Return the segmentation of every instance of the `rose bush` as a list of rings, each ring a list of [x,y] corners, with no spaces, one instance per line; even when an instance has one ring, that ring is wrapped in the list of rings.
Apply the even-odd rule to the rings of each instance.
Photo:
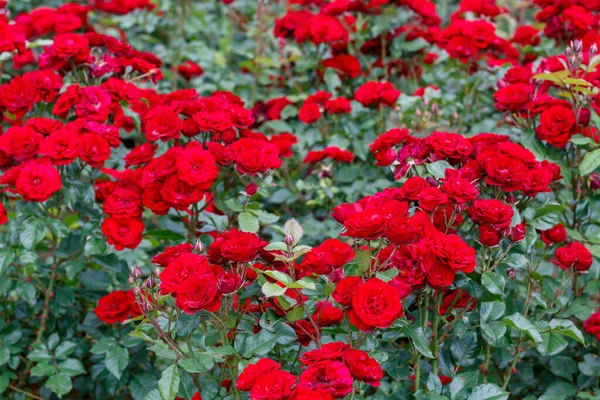
[[[597,398],[600,394],[600,263],[600,134],[600,57],[598,53],[600,9],[594,2],[536,0],[519,5],[497,1],[362,0],[216,1],[168,0],[0,1],[0,275],[0,393],[10,399],[235,399],[272,400],[398,398],[469,400]]]

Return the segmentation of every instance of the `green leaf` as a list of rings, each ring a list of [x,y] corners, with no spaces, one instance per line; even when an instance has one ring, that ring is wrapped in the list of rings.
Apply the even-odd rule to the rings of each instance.
[[[499,274],[495,272],[485,272],[481,278],[481,283],[490,293],[495,294],[501,295],[504,293],[505,285],[505,281],[503,277]]]
[[[296,220],[292,218],[292,219],[288,220],[284,225],[284,233],[292,237],[294,246],[299,242],[303,235],[304,231],[302,227]]]
[[[584,176],[589,174],[597,169],[600,165],[600,149],[597,149],[587,153],[583,158],[579,166],[580,175]]]
[[[214,364],[213,358],[205,354],[195,354],[196,359],[184,359],[179,361],[178,365],[186,371],[192,373],[202,373],[207,371],[213,368]]]
[[[77,347],[76,343],[69,341],[63,341],[58,345],[54,351],[54,354],[56,358],[60,360],[65,359],[71,354],[75,351],[76,345]]]
[[[6,269],[14,259],[15,253],[10,249],[0,249],[0,276],[3,274]]]
[[[267,271],[262,271],[263,274],[268,276],[282,283],[287,287],[289,287],[293,282],[292,278],[288,275],[282,272],[274,270],[265,270]]]
[[[125,348],[118,346],[114,346],[109,348],[105,356],[105,363],[106,367],[117,379],[121,378],[122,373],[127,366],[129,362],[129,352]]]
[[[542,341],[537,348],[540,353],[544,356],[551,356],[559,353],[563,351],[568,345],[568,343],[564,337],[560,334],[553,332],[543,333],[541,335]]]
[[[286,291],[286,287],[282,287],[274,283],[268,282],[267,282],[262,285],[261,289],[263,293],[266,297],[273,297],[282,296],[285,292]]]
[[[72,390],[73,385],[70,377],[64,374],[58,374],[51,377],[46,381],[45,386],[54,393],[58,396],[62,398],[62,396],[68,393]]]
[[[371,251],[369,250],[360,249],[355,251],[358,268],[358,273],[361,275],[368,270],[371,266]]]
[[[574,339],[585,346],[585,340],[583,335],[581,331],[574,325],[572,321],[565,319],[552,319],[549,324],[551,331],[560,333],[566,336],[570,337]]]
[[[44,224],[41,220],[36,217],[30,217],[24,221],[20,229],[19,239],[24,247],[29,250],[33,249],[45,236],[46,232],[46,228]]]
[[[494,384],[484,384],[476,387],[468,398],[468,400],[507,400],[510,394]]]
[[[481,325],[480,325],[484,339],[489,343],[496,346],[497,341],[502,338],[505,334],[507,329],[505,325],[498,321],[492,321],[488,322],[481,322]]]
[[[9,361],[10,357],[10,350],[7,346],[3,345],[0,345],[0,366],[5,364]]]
[[[525,318],[522,314],[518,313],[514,313],[500,321],[504,324],[512,327],[526,333],[529,336],[537,343],[542,341],[538,328]]]
[[[76,359],[70,358],[65,360],[58,365],[59,372],[68,376],[71,377],[86,373],[86,371],[82,363]]]
[[[421,327],[417,327],[414,325],[408,325],[403,328],[404,332],[411,340],[416,349],[424,356],[428,358],[435,358],[430,348],[430,343],[423,330]]]
[[[302,306],[298,306],[286,313],[286,317],[290,322],[294,322],[300,319],[301,319],[304,314],[304,309]]]
[[[239,214],[238,219],[239,225],[241,230],[245,232],[250,232],[254,233],[258,232],[259,228],[259,222],[257,217],[253,213],[249,212],[243,212]]]
[[[560,216],[563,210],[563,206],[558,204],[547,204],[537,209],[532,220],[528,221],[530,225],[537,229],[542,230],[546,230],[551,228],[556,225],[559,221]]]
[[[179,389],[180,379],[176,364],[173,364],[168,367],[162,372],[160,380],[158,382],[158,389],[161,396],[163,400],[174,400],[177,395]]]
[[[477,341],[477,337],[475,333],[465,335],[464,337],[458,337],[453,340],[450,349],[454,359],[455,359],[457,365],[466,367],[470,366],[474,364],[476,359]]]
[[[50,376],[54,374],[55,373],[55,369],[54,365],[48,362],[42,362],[40,363],[39,363],[31,369],[31,376],[39,377]]]
[[[499,301],[494,301],[490,302],[485,302],[481,303],[480,313],[480,317],[483,322],[485,322],[499,319],[505,312],[506,306],[503,302]]]
[[[431,163],[427,164],[426,163],[426,168],[429,173],[437,180],[445,177],[445,172],[448,168],[452,169],[452,166],[446,161],[442,160]]]

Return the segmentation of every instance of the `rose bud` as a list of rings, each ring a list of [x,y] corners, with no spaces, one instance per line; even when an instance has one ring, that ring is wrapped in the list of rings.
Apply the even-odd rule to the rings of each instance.
[[[342,278],[343,280],[344,274],[345,272],[343,268],[336,268],[338,269],[334,269],[329,275],[329,278],[330,282],[335,283],[337,284]]]
[[[519,242],[525,238],[526,232],[526,224],[522,223],[512,228],[511,234],[511,238],[515,243]]]
[[[252,196],[257,193],[258,189],[258,185],[257,184],[253,182],[248,185],[245,190],[246,190],[246,194],[249,196]]]
[[[142,272],[139,266],[136,265],[132,270],[131,275],[131,276],[133,279],[137,279],[141,277],[142,277]]]
[[[578,121],[580,125],[586,126],[589,124],[590,120],[591,114],[590,110],[586,108],[583,108],[579,110],[578,117]]]
[[[242,281],[239,275],[235,273],[224,273],[221,277],[218,284],[219,290],[222,294],[229,294],[234,292],[238,290],[242,284]]]

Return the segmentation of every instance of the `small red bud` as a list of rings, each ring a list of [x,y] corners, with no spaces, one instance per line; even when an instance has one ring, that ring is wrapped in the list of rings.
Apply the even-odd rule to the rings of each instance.
[[[257,184],[253,182],[246,187],[246,192],[248,196],[252,196],[257,193],[258,189],[258,188]]]

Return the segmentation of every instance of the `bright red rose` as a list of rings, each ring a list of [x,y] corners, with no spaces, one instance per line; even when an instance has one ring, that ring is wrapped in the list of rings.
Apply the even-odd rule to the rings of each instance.
[[[110,95],[102,88],[97,86],[88,86],[80,89],[78,93],[79,97],[77,102],[75,105],[75,113],[77,117],[102,123],[106,121],[110,111],[111,99]]]
[[[478,226],[479,236],[479,240],[483,245],[491,247],[498,245],[502,239],[502,234],[495,228],[488,224],[482,224]]]
[[[389,218],[385,226],[385,236],[393,243],[397,245],[404,245],[420,241],[431,234],[433,230],[433,227],[428,216],[425,213],[421,212],[410,217],[399,215]]]
[[[305,256],[300,265],[301,268],[321,275],[331,273],[334,269],[342,266],[354,258],[354,253],[350,245],[347,244],[336,239],[326,239],[323,243],[309,251]]]
[[[573,110],[563,106],[554,106],[542,111],[540,118],[540,123],[536,131],[536,133],[539,139],[547,141],[551,145],[560,148],[564,148],[569,141],[572,135],[576,134],[579,129],[577,125],[577,119]]]
[[[460,238],[458,235],[448,235],[440,232],[435,235],[430,243],[431,250],[441,262],[449,267],[456,272],[461,271],[465,273],[472,273],[476,265],[476,251]]]
[[[280,370],[277,370],[264,374],[258,378],[252,387],[250,394],[250,400],[274,400],[287,399],[292,395],[296,381],[296,377],[288,372]]]
[[[583,323],[583,328],[585,332],[589,334],[594,335],[599,342],[600,340],[600,311],[598,311],[593,314],[585,321]]]
[[[201,275],[193,275],[184,281],[177,289],[176,305],[189,315],[204,310],[211,312],[217,312],[221,307],[221,301],[222,295],[218,288],[219,279],[215,275],[207,274]]]
[[[387,328],[400,317],[404,315],[402,304],[399,293],[394,287],[389,284],[384,282],[377,278],[372,278],[358,287],[352,299],[352,310],[350,314],[350,319],[353,325],[364,331],[371,330],[375,328]]]
[[[525,176],[522,182],[522,191],[526,196],[533,197],[540,193],[545,192],[550,192],[551,190],[549,187],[550,183],[552,182],[553,174],[551,170],[547,168],[540,167],[529,171]]]
[[[248,262],[257,257],[258,251],[266,245],[266,243],[253,233],[237,231],[238,230],[233,229],[223,236],[224,239],[220,246],[221,256],[235,262]]]
[[[216,163],[216,159],[210,151],[204,150],[198,142],[191,142],[177,159],[176,164],[177,173],[179,178],[188,184],[199,188],[203,190],[208,190],[218,175],[219,169]]]
[[[174,208],[180,210],[186,210],[191,205],[200,201],[204,196],[204,191],[199,187],[189,185],[175,174],[169,176],[165,181],[161,189],[161,193],[165,202],[169,204]]]
[[[554,263],[563,269],[574,268],[579,271],[588,271],[592,265],[593,261],[592,253],[582,244],[578,242],[574,242],[572,243],[561,247],[556,250]]]
[[[268,358],[263,358],[253,364],[248,365],[242,372],[239,376],[236,384],[236,388],[243,391],[250,391],[255,383],[264,375],[269,373],[280,369],[281,366],[282,365]]]
[[[152,109],[146,116],[144,120],[144,131],[146,139],[150,141],[156,141],[160,140],[164,142],[173,139],[179,138],[182,126],[182,122],[177,112],[176,112],[171,108],[163,106],[159,106]]]
[[[500,154],[487,160],[488,161],[482,164],[486,173],[485,181],[488,185],[499,186],[504,192],[512,192],[520,189],[522,185],[522,182],[528,172],[528,168],[526,166],[521,160],[508,156]]]
[[[77,143],[77,148],[80,158],[92,167],[102,167],[106,161],[110,158],[111,151],[109,142],[103,137],[97,134],[91,133],[87,133],[79,136]]]
[[[311,124],[315,122],[322,117],[322,107],[320,104],[306,101],[301,107],[298,114],[298,119],[303,122],[307,124]]]
[[[304,353],[299,359],[301,363],[307,366],[315,364],[322,364],[334,361],[343,361],[345,353],[350,347],[350,345],[340,342],[333,342],[324,344],[319,348]]]
[[[160,275],[160,289],[162,295],[171,294],[176,295],[182,284],[194,276],[209,274],[214,274],[210,267],[207,259],[203,256],[202,256],[190,252],[181,254],[167,265]]]
[[[298,139],[292,134],[288,132],[284,132],[284,133],[273,135],[269,138],[270,143],[274,145],[278,148],[279,152],[279,157],[286,158],[293,156],[292,146],[298,142]]]
[[[134,185],[125,186],[123,185],[114,189],[112,193],[105,199],[105,203],[103,205],[104,212],[114,218],[141,218],[143,210],[141,192],[140,188]]]
[[[279,158],[279,150],[275,145],[260,139],[243,138],[233,143],[230,147],[234,155],[234,159],[237,171],[243,174],[254,175],[265,172],[272,169],[277,169],[281,167],[282,162]]]
[[[498,90],[494,95],[495,104],[499,109],[513,112],[525,109],[532,100],[533,94],[533,88],[526,84],[519,83],[515,84],[509,85]]]
[[[15,126],[8,129],[0,138],[0,148],[6,153],[12,156],[17,161],[22,162],[37,157],[40,145],[44,137],[29,126],[19,127],[20,126]]]
[[[445,132],[435,132],[428,137],[427,137],[426,141],[433,149],[438,159],[447,160],[451,162],[461,162],[471,155],[473,148],[472,144],[463,136],[455,133]]]
[[[346,236],[365,239],[368,240],[373,240],[379,238],[383,233],[386,220],[379,212],[379,210],[367,210],[355,213],[349,216],[344,222],[345,231],[341,236]]]
[[[122,250],[125,248],[134,249],[142,242],[142,235],[145,225],[141,219],[133,218],[123,219],[109,218],[105,218],[101,226],[103,234],[107,237],[108,243],[113,245],[116,250]]]
[[[367,353],[361,350],[350,349],[345,353],[344,362],[349,369],[353,377],[376,387],[380,385],[380,381],[383,377],[383,371],[379,363],[375,359],[370,357]]]
[[[438,311],[439,315],[445,315],[449,311],[460,308],[466,308],[470,310],[474,309],[477,304],[477,300],[464,290],[454,290],[450,291],[444,295],[442,302]],[[457,295],[459,297],[457,300]]]
[[[100,320],[108,324],[113,324],[119,322],[123,322],[128,319],[142,315],[136,302],[133,290],[124,291],[122,290],[118,290],[110,293],[99,300],[94,312]]]
[[[52,160],[55,165],[70,164],[79,154],[77,147],[79,138],[76,132],[65,129],[59,129],[49,134],[40,144],[40,154],[47,156]]]
[[[297,339],[301,346],[307,346],[313,341],[317,341],[319,334],[320,327],[314,325],[312,321],[306,320],[298,320],[291,325],[295,332]]]
[[[478,189],[472,184],[468,180],[457,177],[452,177],[444,180],[441,187],[441,191],[458,204],[463,204],[469,201],[471,201],[478,197],[479,193]]]
[[[541,231],[541,238],[546,245],[550,246],[553,244],[564,242],[567,238],[567,232],[562,224],[558,224],[548,230]]]
[[[339,281],[334,292],[332,293],[332,297],[335,301],[344,306],[351,306],[352,302],[352,299],[357,288],[363,283],[361,278],[356,276],[352,276],[343,278]]]
[[[353,382],[352,376],[348,368],[341,362],[337,361],[333,361],[326,364],[315,364],[311,365],[302,372],[299,381],[299,385],[307,388],[326,391],[335,398],[342,398],[349,394],[352,390]]]
[[[3,225],[7,223],[8,221],[8,214],[4,204],[0,203],[0,225]]]
[[[150,161],[154,155],[158,147],[157,145],[152,143],[146,142],[132,149],[124,158],[126,168],[133,166],[141,165],[146,163]]]
[[[344,319],[344,315],[341,309],[335,306],[328,301],[321,301],[316,304],[316,308],[315,312],[312,317],[313,319],[319,327],[324,327],[334,325],[340,323]]]
[[[424,189],[431,186],[426,180],[420,177],[415,176],[407,179],[403,184],[399,192],[400,196],[403,200],[412,201],[417,201],[420,194]]]
[[[49,199],[56,192],[62,188],[62,184],[60,174],[51,164],[43,162],[31,161],[23,166],[20,170],[16,182],[16,192],[22,196],[24,201],[32,201],[43,202]]]
[[[311,389],[307,387],[297,387],[295,391],[291,400],[333,400],[333,397],[327,392],[323,390],[319,389]]]
[[[193,78],[201,76],[204,72],[203,68],[199,65],[190,60],[186,60],[183,64],[179,65],[177,69],[179,74],[189,81]]]
[[[323,66],[327,68],[332,68],[338,71],[343,75],[346,75],[352,78],[358,77],[361,73],[361,66],[357,58],[349,54],[341,54],[330,58],[323,61]]]
[[[162,267],[165,267],[178,257],[183,254],[192,253],[194,246],[189,243],[184,243],[175,246],[171,246],[167,247],[164,251],[152,257],[152,262]]]

